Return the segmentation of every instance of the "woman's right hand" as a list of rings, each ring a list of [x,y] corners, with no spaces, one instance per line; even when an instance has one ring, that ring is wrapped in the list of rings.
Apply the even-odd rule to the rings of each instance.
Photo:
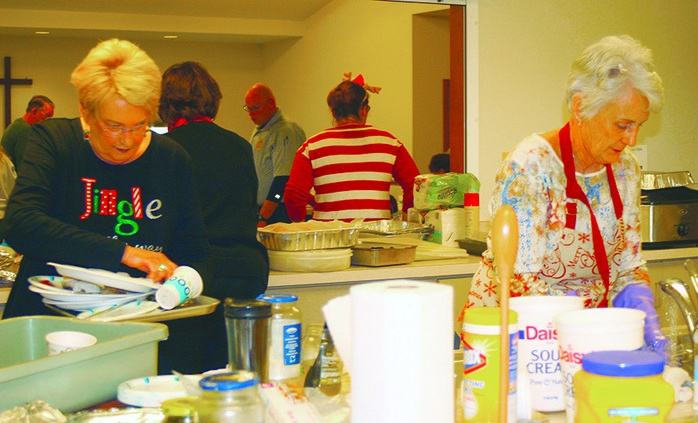
[[[155,282],[160,282],[169,278],[178,266],[162,253],[150,251],[129,246],[126,246],[121,262],[126,265],[141,270],[147,274],[147,277]]]

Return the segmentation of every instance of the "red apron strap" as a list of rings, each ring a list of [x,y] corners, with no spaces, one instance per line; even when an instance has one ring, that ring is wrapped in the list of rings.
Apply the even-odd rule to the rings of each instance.
[[[616,216],[617,219],[620,220],[623,214],[623,204],[621,199],[619,193],[614,175],[612,168],[610,164],[606,164],[607,177],[609,181],[610,190]]]
[[[569,122],[559,131],[560,144],[562,159],[567,182],[566,191],[568,198],[577,200],[586,205],[590,212],[592,235],[594,254],[604,285],[605,293],[599,307],[607,307],[610,288],[610,265],[604,245],[604,241],[596,218],[586,195],[577,182],[571,143]],[[611,166],[607,163],[606,167],[615,213],[620,225],[623,225],[622,218],[623,207]],[[566,228],[574,229],[576,222],[576,214],[577,210],[576,203],[568,201],[566,206],[567,212]]]
[[[566,228],[574,230],[576,226],[577,210],[577,203],[569,201],[566,204]]]

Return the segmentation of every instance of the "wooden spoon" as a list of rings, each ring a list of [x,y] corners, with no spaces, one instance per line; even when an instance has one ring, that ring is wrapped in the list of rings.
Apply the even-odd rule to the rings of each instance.
[[[509,318],[509,288],[518,249],[518,224],[514,209],[508,205],[503,205],[497,211],[494,218],[492,230],[492,249],[494,257],[496,273],[500,283],[500,300],[501,310],[500,333],[500,382],[499,423],[507,423],[509,380]]]

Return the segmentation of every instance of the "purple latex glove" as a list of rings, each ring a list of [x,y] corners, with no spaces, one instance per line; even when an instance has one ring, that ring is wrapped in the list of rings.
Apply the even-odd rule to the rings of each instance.
[[[647,283],[641,282],[628,285],[616,295],[612,302],[614,307],[631,308],[643,311],[646,313],[644,329],[644,334],[645,346],[651,350],[662,355],[666,362],[668,362],[668,338],[663,333],[660,326],[658,316],[654,306],[654,296],[652,291]]]

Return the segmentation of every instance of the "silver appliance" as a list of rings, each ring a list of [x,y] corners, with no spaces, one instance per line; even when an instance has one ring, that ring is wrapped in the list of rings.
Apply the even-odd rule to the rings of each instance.
[[[689,171],[680,172],[643,172],[641,184],[641,202],[640,211],[641,215],[642,249],[651,249],[685,247],[698,245],[698,184],[695,184]]]

